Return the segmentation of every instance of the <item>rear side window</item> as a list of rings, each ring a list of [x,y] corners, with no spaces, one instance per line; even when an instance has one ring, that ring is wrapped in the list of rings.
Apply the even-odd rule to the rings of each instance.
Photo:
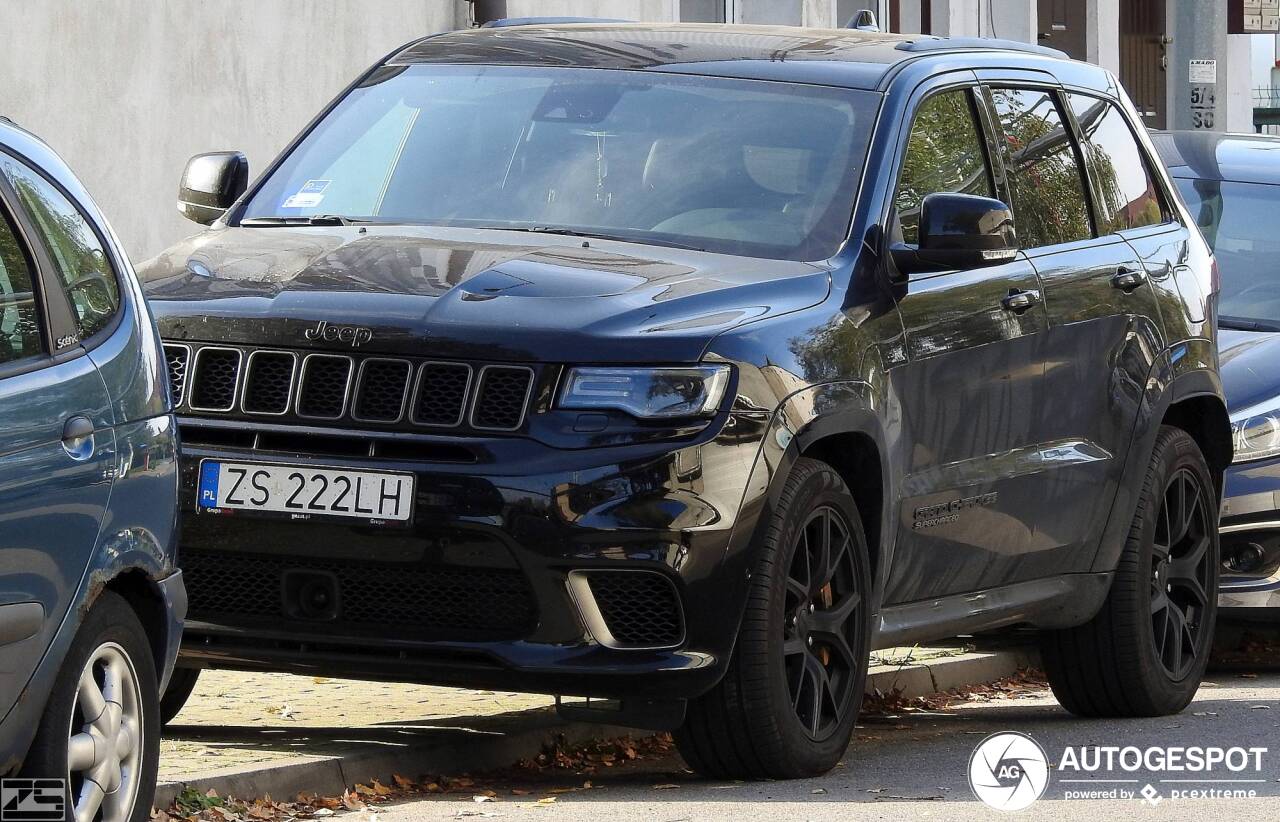
[[[992,92],[994,107],[1002,129],[1007,151],[1010,189],[1019,243],[1025,250],[1091,238],[1093,234],[1085,188],[1073,141],[1053,93],[1045,90],[994,88]]]
[[[1101,220],[1100,233],[1109,233],[1167,222],[1168,212],[1150,173],[1150,168],[1127,122],[1117,107],[1110,102],[1081,94],[1069,94],[1068,98],[1084,139],[1082,149],[1095,184]]]
[[[120,305],[119,288],[104,247],[87,220],[71,201],[38,172],[9,156],[0,154],[0,167],[8,178],[44,241],[74,313],[82,340],[105,328],[116,314]]]
[[[915,245],[919,240],[918,231],[922,201],[927,195],[940,192],[961,193],[990,197],[995,197],[983,142],[976,121],[969,90],[959,89],[938,94],[926,99],[917,111],[911,130],[895,201],[903,242]]]
[[[43,353],[43,347],[38,305],[33,289],[32,270],[25,252],[8,217],[0,210],[0,364],[16,361]]]

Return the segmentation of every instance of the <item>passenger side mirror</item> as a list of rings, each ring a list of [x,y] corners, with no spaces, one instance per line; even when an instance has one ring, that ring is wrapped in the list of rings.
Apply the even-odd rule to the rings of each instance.
[[[203,225],[209,225],[218,219],[246,190],[248,181],[248,160],[241,152],[216,152],[196,155],[188,161],[179,185],[177,208],[187,219]]]
[[[924,198],[921,210],[918,248],[899,242],[890,247],[895,266],[904,274],[953,270],[970,270],[1002,264],[1014,259],[1019,251],[1011,210],[1001,201],[980,196],[952,193],[933,193]]]

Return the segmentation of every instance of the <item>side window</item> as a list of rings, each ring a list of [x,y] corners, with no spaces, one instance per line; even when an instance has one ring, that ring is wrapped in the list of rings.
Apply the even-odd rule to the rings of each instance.
[[[12,225],[4,214],[0,211],[0,365],[44,353],[38,305],[33,288],[33,273],[26,254]]]
[[[1098,228],[1101,234],[1163,223],[1167,220],[1168,211],[1151,176],[1149,166],[1127,122],[1118,108],[1109,102],[1085,95],[1069,94],[1069,100],[1084,139],[1082,148],[1097,191],[1102,223]]]
[[[87,220],[63,194],[39,173],[8,155],[0,154],[0,168],[10,181],[33,222],[41,234],[75,315],[81,338],[86,338],[106,327],[120,307],[119,287],[106,252]]]
[[[938,94],[926,99],[915,114],[899,180],[895,202],[903,243],[918,244],[921,205],[927,195],[940,192],[964,193],[989,197],[995,196],[983,141],[978,127],[969,90],[959,89]]]
[[[996,113],[1001,125],[1008,154],[1007,168],[1016,228],[1021,247],[1029,249],[1086,239],[1093,236],[1089,206],[1073,140],[1053,94],[1043,90],[995,88],[992,93]]]

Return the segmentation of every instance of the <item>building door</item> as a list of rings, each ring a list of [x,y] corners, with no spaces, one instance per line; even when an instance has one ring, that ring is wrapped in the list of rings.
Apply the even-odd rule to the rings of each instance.
[[[1169,41],[1166,35],[1165,0],[1120,0],[1120,53],[1121,63],[1120,80],[1142,117],[1143,125],[1149,128],[1162,129],[1166,127],[1167,111],[1167,65],[1166,48]]]
[[[1038,38],[1040,45],[1058,49],[1065,52],[1074,59],[1085,60],[1087,56],[1086,33],[1086,3],[1079,0],[1038,0]]]

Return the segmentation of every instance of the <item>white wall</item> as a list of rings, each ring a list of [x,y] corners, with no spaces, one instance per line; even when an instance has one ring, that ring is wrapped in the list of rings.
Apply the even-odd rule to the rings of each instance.
[[[570,16],[614,18],[652,22],[662,22],[674,20],[675,3],[671,0],[507,0],[507,14],[512,17],[537,16]]]
[[[210,150],[239,149],[248,154],[252,173],[258,172],[313,115],[361,71],[399,45],[422,35],[454,27],[456,10],[451,0],[163,0],[39,0],[39,4],[0,3],[0,29],[7,33],[0,55],[0,112],[43,137],[67,160],[88,186],[136,261],[151,256],[196,227],[179,216],[174,205],[178,177],[189,155]]]

